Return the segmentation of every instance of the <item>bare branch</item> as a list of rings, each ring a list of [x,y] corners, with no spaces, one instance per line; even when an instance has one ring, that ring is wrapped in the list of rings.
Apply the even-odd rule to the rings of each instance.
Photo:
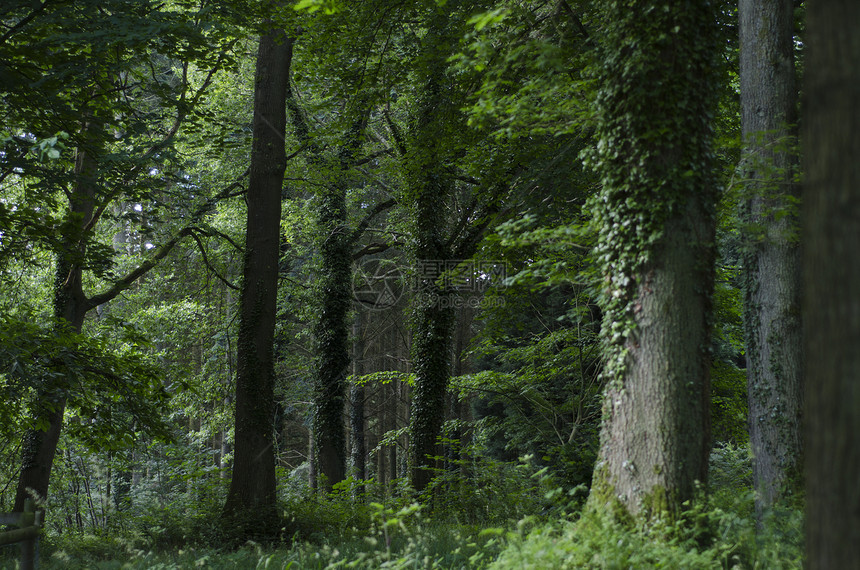
[[[220,274],[216,268],[210,263],[204,245],[195,231],[190,234],[197,244],[205,265],[224,285],[234,290],[239,291],[240,287],[236,286]]]

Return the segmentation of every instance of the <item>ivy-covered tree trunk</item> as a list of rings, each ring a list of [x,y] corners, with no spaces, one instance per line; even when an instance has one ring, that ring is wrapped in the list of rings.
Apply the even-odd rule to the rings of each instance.
[[[57,326],[70,332],[80,333],[87,313],[92,306],[83,292],[81,258],[84,254],[85,230],[93,215],[95,188],[97,181],[97,163],[95,147],[78,147],[75,165],[75,184],[69,196],[69,211],[63,233],[65,238],[61,250],[57,253],[53,301],[54,316]],[[36,409],[31,412],[35,420],[47,423],[47,430],[27,429],[22,440],[22,466],[17,488],[14,509],[17,513],[23,510],[24,502],[31,494],[43,498],[47,497],[53,461],[62,431],[66,399],[61,385],[42,393]],[[93,120],[81,130],[87,145],[97,138],[98,124]],[[63,334],[64,330],[59,330],[57,334]]]
[[[805,102],[803,149],[806,177],[803,190],[804,298],[803,310],[807,380],[805,386],[806,567],[812,569],[856,568],[860,562],[860,412],[860,265],[856,262],[860,245],[860,112],[857,101],[860,78],[860,43],[855,28],[860,19],[860,4],[852,0],[820,0],[808,3]]]
[[[249,184],[247,192],[247,227],[240,309],[240,322],[238,335],[234,458],[231,483],[224,509],[225,519],[240,523],[239,533],[248,536],[272,533],[277,522],[274,436],[274,337],[277,299],[281,196],[286,160],[285,151],[286,101],[293,42],[280,30],[269,30],[260,38],[255,77],[253,135]]]
[[[423,491],[433,476],[434,458],[442,455],[438,442],[445,415],[445,396],[451,372],[451,349],[455,319],[450,288],[446,287],[444,278],[445,264],[454,257],[446,237],[448,222],[445,206],[454,189],[454,182],[445,166],[451,151],[442,143],[453,108],[449,85],[445,83],[444,71],[454,37],[449,15],[440,11],[435,16],[422,46],[428,60],[423,71],[425,75],[411,130],[407,160],[411,198],[412,245],[417,287],[412,318],[412,356],[415,379],[411,403],[409,440],[411,469],[410,480],[416,490]]]
[[[753,477],[756,490],[756,514],[760,522],[764,510],[798,483],[799,468],[802,463],[801,427],[803,359],[800,308],[800,250],[796,209],[799,187],[793,183],[797,160],[794,148],[797,99],[793,50],[793,0],[741,0],[739,7],[740,39],[740,81],[747,187],[745,219],[748,242],[745,253],[744,311],[750,440],[753,454]]]
[[[323,233],[320,245],[321,263],[321,275],[318,285],[322,300],[322,308],[315,330],[317,349],[313,426],[315,436],[318,476],[327,490],[346,478],[346,446],[344,417],[347,385],[346,379],[350,360],[348,313],[352,300],[352,261],[353,231],[348,227],[346,197],[349,184],[348,172],[361,145],[368,114],[363,97],[359,96],[357,104],[353,110],[357,115],[338,153],[335,180],[327,185],[323,192],[319,214],[319,225]],[[325,160],[318,155],[314,163],[324,166]],[[313,151],[321,154],[321,149],[312,144]]]
[[[317,351],[317,365],[314,392],[314,405],[313,426],[318,464],[318,481],[323,488],[330,490],[333,485],[343,480],[346,474],[346,456],[344,419],[347,369],[350,363],[347,315],[351,302],[351,274],[352,266],[350,233],[347,228],[346,187],[340,180],[326,188],[322,196],[319,222],[323,234],[320,251],[322,260],[319,287],[322,298],[322,307],[315,331]]]
[[[410,436],[411,484],[417,491],[423,491],[434,475],[435,458],[442,455],[438,441],[445,416],[445,396],[450,375],[450,357],[454,316],[453,309],[441,303],[446,299],[446,291],[437,289],[432,285],[423,291],[427,296],[415,309],[413,329],[413,371],[415,375],[415,382],[412,394]],[[419,263],[434,259],[429,258],[419,259]]]
[[[288,85],[287,102],[299,141],[308,148],[310,155],[308,161],[311,166],[334,179],[325,180],[320,202],[318,223],[322,234],[319,240],[320,258],[320,278],[316,286],[321,300],[320,314],[314,326],[316,354],[315,364],[312,430],[314,443],[310,461],[315,481],[327,490],[346,478],[346,445],[344,417],[346,400],[346,378],[350,362],[348,313],[352,299],[352,248],[354,239],[352,230],[348,227],[346,198],[349,183],[348,172],[353,165],[355,153],[361,146],[369,110],[366,105],[366,99],[359,93],[351,110],[356,116],[339,149],[336,164],[324,155],[325,150],[314,141],[308,122],[292,89]]]
[[[715,4],[676,1],[641,0],[608,4],[602,16],[606,26],[602,48],[603,66],[598,97],[597,151],[594,158],[604,186],[593,205],[599,230],[597,254],[603,273],[602,297],[606,387],[600,448],[590,498],[592,508],[610,508],[619,516],[647,520],[666,515],[677,516],[683,502],[693,496],[696,480],[706,481],[709,446],[709,368],[710,322],[713,281],[716,188],[710,148],[718,28]]]

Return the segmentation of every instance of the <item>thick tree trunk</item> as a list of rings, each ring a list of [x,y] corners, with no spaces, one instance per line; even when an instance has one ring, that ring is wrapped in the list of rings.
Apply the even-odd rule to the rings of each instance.
[[[648,518],[666,511],[675,514],[683,501],[694,496],[694,481],[706,482],[709,445],[708,415],[710,390],[708,349],[709,341],[710,289],[712,285],[713,243],[714,229],[708,203],[692,198],[683,216],[666,223],[664,238],[653,253],[656,261],[640,271],[634,334],[628,345],[627,372],[622,384],[611,382],[604,396],[608,416],[602,432],[600,456],[595,474],[594,491],[618,498],[631,513]]]
[[[86,314],[93,305],[87,299],[83,292],[82,271],[76,260],[83,254],[84,228],[92,220],[97,172],[97,162],[94,149],[82,149],[78,150],[75,166],[75,185],[70,197],[68,227],[63,248],[57,255],[54,289],[54,317],[59,327],[63,327],[74,333],[81,333]],[[62,431],[66,399],[59,391],[49,391],[40,395],[37,409],[32,412],[37,419],[45,421],[48,426],[47,430],[27,429],[22,442],[22,467],[17,488],[14,509],[17,513],[23,510],[24,500],[32,494],[41,498],[47,497],[53,461]],[[92,139],[97,138],[99,125],[92,120],[82,131]]]
[[[240,319],[237,353],[236,407],[234,453],[232,480],[224,508],[225,518],[242,523],[239,532],[246,535],[270,536],[277,529],[275,462],[273,443],[274,433],[274,337],[277,297],[281,193],[286,162],[285,153],[286,100],[293,43],[281,30],[271,30],[261,37],[256,65],[252,156],[247,199],[247,230],[240,309]]]
[[[711,166],[709,114],[713,111],[714,50],[717,32],[713,5],[649,1],[607,5],[604,71],[601,80],[598,156],[604,190],[595,205],[595,219],[599,226],[598,256],[605,277],[603,337],[606,349],[604,416],[600,448],[589,502],[594,509],[610,509],[620,518],[632,517],[645,520],[679,516],[684,501],[693,497],[696,481],[706,481],[709,446],[709,372],[710,322],[713,279],[716,186]]]
[[[454,320],[452,292],[444,283],[445,264],[454,257],[446,238],[447,221],[443,206],[453,193],[454,184],[444,166],[450,157],[451,149],[441,145],[445,131],[455,125],[456,110],[445,82],[446,61],[455,40],[454,19],[440,11],[430,23],[424,40],[427,53],[432,54],[425,73],[423,89],[416,110],[410,135],[407,169],[414,201],[412,210],[413,240],[412,252],[416,265],[417,290],[412,325],[412,352],[415,380],[410,413],[410,441],[411,485],[422,492],[433,477],[434,457],[442,455],[438,440],[445,414],[445,396],[451,372],[451,355]]]
[[[860,43],[855,28],[860,19],[860,4],[853,0],[821,0],[808,3],[808,53],[805,76],[806,111],[803,141],[806,177],[803,196],[804,298],[805,351],[807,378],[805,395],[806,535],[806,567],[814,569],[860,568],[860,412],[860,265],[857,261],[860,248],[860,108],[857,103],[860,92]]]
[[[800,251],[795,201],[799,196],[799,187],[793,183],[797,159],[794,151],[797,98],[793,51],[793,0],[741,0],[739,5],[740,27],[740,80],[746,175],[749,181],[745,209],[748,242],[745,254],[744,312],[748,390],[750,439],[753,455],[753,475],[756,492],[756,514],[760,522],[764,510],[798,484],[799,469],[802,464],[801,428],[803,359],[800,308]]]

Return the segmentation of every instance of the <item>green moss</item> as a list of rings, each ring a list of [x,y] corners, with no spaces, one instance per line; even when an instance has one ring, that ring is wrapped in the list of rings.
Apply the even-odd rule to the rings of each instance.
[[[674,494],[670,492],[662,485],[657,485],[652,488],[651,492],[644,494],[642,498],[642,519],[648,521],[660,521],[671,522],[675,520],[678,514],[675,509],[678,502]]]
[[[610,482],[608,469],[603,465],[595,469],[587,506],[587,510],[598,513],[602,516],[608,516],[611,520],[624,525],[633,525],[635,521],[627,506],[619,498],[615,486]]]

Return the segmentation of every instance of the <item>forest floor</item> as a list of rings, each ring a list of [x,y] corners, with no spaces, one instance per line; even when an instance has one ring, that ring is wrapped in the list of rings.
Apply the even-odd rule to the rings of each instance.
[[[204,544],[140,549],[126,536],[72,534],[44,539],[39,551],[41,569],[172,569],[195,568],[224,569],[314,569],[357,568],[364,569],[497,568],[521,568],[554,570],[558,568],[688,568],[692,569],[803,568],[802,539],[802,514],[796,510],[775,511],[762,531],[756,534],[754,522],[735,511],[715,509],[693,513],[683,531],[670,527],[648,529],[624,527],[597,515],[554,520],[528,516],[505,527],[488,528],[424,520],[403,511],[362,532],[321,534],[289,546],[248,544],[233,550]],[[15,546],[0,549],[0,569],[18,569]]]

